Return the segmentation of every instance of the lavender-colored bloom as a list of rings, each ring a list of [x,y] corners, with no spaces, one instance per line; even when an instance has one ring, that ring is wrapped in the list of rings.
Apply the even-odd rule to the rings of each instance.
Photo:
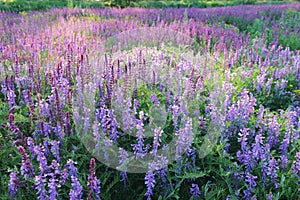
[[[35,152],[37,155],[37,159],[39,162],[39,169],[41,174],[48,170],[47,160],[45,155],[42,150],[41,146],[42,145],[38,146],[35,148]]]
[[[124,183],[124,187],[126,187],[127,172],[125,171],[127,171],[126,164],[127,164],[126,162],[128,158],[128,155],[127,150],[126,152],[123,148],[119,148],[119,158],[120,158],[119,162],[121,170],[121,177],[122,177],[120,181],[122,181]]]
[[[61,174],[59,182],[61,185],[64,185],[67,180],[69,176],[68,170],[67,169],[63,169],[62,171],[61,169]]]
[[[161,179],[164,184],[166,182],[166,178],[168,169],[164,167],[165,168],[162,168],[158,170],[157,171],[157,175],[159,179]]]
[[[150,96],[151,102],[152,102],[156,105],[159,105],[159,99],[155,93],[152,93]]]
[[[277,171],[279,167],[278,168],[277,163],[274,157],[272,157],[269,161],[267,169],[267,174],[271,179],[277,189],[279,186],[279,185],[277,181],[277,177],[278,177]]]
[[[192,184],[190,190],[190,194],[194,197],[199,197],[201,194],[198,184]]]
[[[34,158],[36,154],[35,153],[35,147],[33,138],[29,137],[27,139],[27,148],[31,151],[32,159]]]
[[[50,176],[48,184],[49,189],[49,193],[50,199],[56,199],[58,195],[57,188],[61,187],[60,186],[59,181],[56,177],[58,176],[56,175],[60,175],[59,164],[60,163],[58,163],[54,160],[53,159],[51,166],[51,167],[53,171],[53,172],[48,174],[49,178]]]
[[[48,140],[44,140],[43,143],[43,144],[45,151],[45,155],[47,156],[50,152],[49,147],[50,145]]]
[[[280,129],[281,125],[278,123],[277,116],[275,115],[270,115],[272,116],[268,119],[268,123],[269,129],[267,141],[271,148],[272,147],[278,144],[280,133]]]
[[[34,169],[32,163],[31,163],[27,153],[26,152],[26,151],[23,146],[19,146],[18,149],[18,150],[22,155],[22,160],[21,173],[25,178],[26,179],[34,176]]]
[[[249,188],[253,189],[254,188],[255,188],[257,184],[256,185],[255,179],[257,179],[257,176],[251,175],[253,174],[248,173],[246,176],[246,177],[245,181],[249,184]]]
[[[55,157],[58,163],[59,162],[60,162],[59,146],[59,142],[54,140],[54,141],[49,142],[51,143],[51,151],[52,153]]]
[[[192,120],[189,118],[186,122],[185,126],[182,130],[181,128],[178,132],[180,132],[175,134],[178,135],[178,140],[176,142],[176,158],[179,159],[184,152],[185,148],[186,149],[192,144],[193,140],[192,124]]]
[[[70,197],[70,200],[77,200],[82,199],[82,191],[83,189],[78,179],[78,172],[76,167],[75,166],[76,162],[72,161],[73,160],[68,160],[66,166],[67,169],[69,169],[69,173],[71,178],[71,182],[72,188],[69,193]]]
[[[300,178],[300,152],[297,152],[296,155],[296,160],[293,162],[292,169],[295,175],[299,178]]]
[[[163,133],[163,132],[160,128],[156,128],[154,131],[153,147],[153,149],[152,153],[155,157],[157,152],[159,146],[160,146],[161,141],[161,137]]]
[[[255,159],[256,158],[261,158],[264,152],[263,151],[262,146],[264,137],[260,134],[259,134],[255,136],[255,142],[252,147],[252,153]]]
[[[19,187],[21,182],[20,181],[18,177],[17,176],[17,172],[11,172],[10,175],[9,187],[9,192],[11,197],[14,198],[15,195],[17,194],[18,190]]]
[[[262,105],[260,105],[259,110],[259,112],[257,116],[256,127],[257,128],[258,128],[261,121],[263,117],[264,111],[264,106]]]
[[[11,108],[16,104],[15,99],[16,96],[13,90],[8,90],[7,93],[7,98],[10,109]]]
[[[151,200],[151,197],[153,193],[153,190],[155,186],[156,181],[155,180],[155,176],[152,170],[150,169],[146,174],[145,179],[145,183],[147,187],[147,191],[146,191],[145,195],[147,198],[147,200]]]
[[[243,191],[244,194],[243,199],[248,200],[252,199],[251,198],[251,191],[248,189],[247,189]]]
[[[255,195],[251,197],[251,200],[257,200],[257,196]]]
[[[48,197],[47,192],[45,187],[46,187],[45,185],[47,181],[46,178],[47,175],[43,174],[39,174],[39,175],[35,177],[35,188],[37,191],[38,199],[41,200],[47,200],[49,199],[49,195]]]
[[[284,137],[283,141],[281,142],[281,146],[279,148],[281,151],[281,155],[286,155],[288,146],[289,146],[290,140],[291,131],[289,130],[287,130]]]
[[[111,131],[110,130],[111,139],[114,141],[116,141],[119,136],[118,129],[117,131],[118,124],[115,118],[115,116],[113,112],[113,110],[109,109],[108,113],[110,121],[110,125]]]
[[[267,200],[273,200],[273,195],[271,191],[267,196]]]
[[[93,199],[93,194],[95,194],[96,199],[99,200],[100,200],[100,195],[99,197],[100,191],[100,180],[98,180],[95,174],[95,160],[93,157],[90,161],[90,173],[88,177],[89,183],[88,181],[87,185],[89,188],[89,192],[88,197],[87,199],[89,200]]]
[[[238,140],[239,143],[240,141],[241,145],[241,149],[244,151],[246,151],[247,141],[248,140],[247,137],[249,135],[248,131],[249,133],[249,129],[247,128],[243,128],[245,129],[242,129],[240,134],[238,135],[240,136]]]

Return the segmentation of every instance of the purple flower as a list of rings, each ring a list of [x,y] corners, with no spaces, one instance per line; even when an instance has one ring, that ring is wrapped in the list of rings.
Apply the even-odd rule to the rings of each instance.
[[[257,116],[256,127],[257,128],[258,128],[261,121],[263,117],[264,111],[264,106],[262,105],[260,105],[259,110],[259,112]]]
[[[49,142],[51,143],[51,151],[52,153],[55,157],[58,162],[60,162],[59,147],[59,142],[54,140],[54,141]]]
[[[121,172],[121,177],[122,177],[120,181],[124,182],[124,187],[126,187],[127,172],[125,171],[127,171],[126,164],[126,160],[128,159],[128,155],[127,150],[126,152],[123,148],[119,148],[119,158],[120,158],[119,162],[121,171],[120,174]]]
[[[151,102],[152,102],[157,105],[158,105],[159,101],[159,100],[156,94],[154,93],[153,92],[150,96],[150,98]]]
[[[253,189],[254,188],[255,188],[257,184],[256,185],[255,179],[257,179],[257,176],[251,175],[253,174],[248,173],[246,176],[246,177],[245,181],[249,184],[249,188]]]
[[[295,175],[299,178],[300,178],[300,152],[297,152],[296,155],[296,160],[293,162],[292,169]]]
[[[252,153],[255,159],[256,158],[262,158],[263,152],[264,154],[262,147],[264,136],[263,138],[262,134],[259,134],[255,136],[255,142],[252,146]]]
[[[189,118],[186,122],[185,126],[182,130],[181,128],[178,132],[180,132],[175,134],[178,135],[178,139],[176,142],[176,158],[179,159],[186,149],[192,144],[193,140],[192,124],[192,120]]]
[[[278,168],[277,163],[274,157],[272,157],[269,161],[267,169],[267,174],[271,179],[277,189],[279,186],[279,185],[277,181],[277,177],[278,177],[277,171],[279,167]]]
[[[161,137],[163,133],[164,132],[160,129],[162,128],[155,128],[154,133],[153,145],[153,149],[152,153],[155,157],[157,152],[159,146],[160,146],[161,141]]]
[[[39,175],[35,177],[35,189],[37,190],[38,198],[41,200],[47,200],[49,199],[49,195],[48,197],[45,184],[47,181],[46,176],[48,175],[43,174],[39,174]]]
[[[281,155],[286,155],[288,146],[289,146],[290,140],[291,131],[289,130],[287,130],[284,137],[283,141],[281,142],[281,146],[279,148],[281,151]]]
[[[11,108],[16,104],[15,99],[16,96],[13,90],[8,90],[7,93],[7,98],[10,109]]]
[[[19,187],[23,185],[22,184],[18,177],[17,176],[17,172],[11,172],[10,175],[9,188],[9,192],[11,197],[14,198],[15,195],[17,194],[18,190]]]
[[[146,174],[145,179],[145,183],[147,187],[147,191],[146,191],[145,195],[147,198],[147,200],[151,200],[151,195],[153,194],[153,190],[155,186],[156,181],[155,180],[155,176],[152,170],[150,169]]]
[[[67,180],[69,176],[68,170],[67,169],[63,169],[62,171],[61,169],[61,174],[59,182],[61,185],[64,185]]]
[[[31,163],[27,153],[26,152],[26,151],[23,146],[19,146],[18,149],[18,150],[22,155],[22,160],[21,173],[25,178],[26,179],[34,176],[34,169],[32,163]]]
[[[53,160],[51,165],[51,169],[52,168],[54,172],[48,174],[49,178],[50,176],[48,184],[49,190],[50,199],[56,199],[58,195],[57,188],[61,187],[60,186],[59,181],[56,177],[60,174],[59,165],[55,160]]]
[[[190,194],[194,197],[199,197],[201,194],[198,184],[192,184],[190,190]]]
[[[269,135],[267,139],[267,141],[271,148],[276,145],[277,145],[277,144],[279,140],[280,133],[280,129],[281,125],[279,124],[277,120],[277,116],[275,115],[271,115],[271,116],[268,120],[269,131],[268,134]]]
[[[42,145],[38,146],[35,148],[35,152],[37,155],[37,159],[39,162],[39,169],[41,174],[48,170],[47,160],[45,154],[44,154],[42,149],[41,146]]]
[[[240,137],[238,138],[238,142],[242,143],[241,144],[241,149],[244,151],[246,151],[247,141],[248,140],[247,137],[249,135],[248,131],[249,133],[249,129],[247,128],[243,128],[245,129],[242,129],[240,134],[239,135]]]
[[[68,160],[66,166],[67,169],[69,169],[69,173],[71,177],[71,182],[72,188],[69,193],[70,197],[70,200],[77,200],[82,199],[82,191],[83,189],[78,179],[78,172],[76,167],[75,166],[76,163],[74,161],[70,160]]]
[[[91,158],[90,163],[90,173],[88,177],[89,182],[87,184],[88,188],[89,186],[89,191],[87,199],[90,200],[94,199],[93,198],[93,194],[95,194],[97,200],[101,199],[100,198],[99,196],[100,192],[100,182],[97,178],[95,174],[95,159],[93,158]]]
[[[248,189],[247,189],[243,191],[244,194],[243,199],[248,200],[252,199],[250,198],[251,196],[251,191]]]
[[[30,151],[31,151],[32,159],[35,157],[35,147],[33,138],[29,137],[27,139],[27,146]]]
[[[271,191],[267,196],[267,200],[273,200],[273,195]]]

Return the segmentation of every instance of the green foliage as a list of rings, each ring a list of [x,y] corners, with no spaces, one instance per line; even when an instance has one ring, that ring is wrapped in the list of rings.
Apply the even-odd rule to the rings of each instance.
[[[18,0],[6,1],[0,0],[0,10],[10,11],[15,12],[29,11],[36,10],[46,10],[52,8],[58,8],[67,7],[74,8],[72,7],[90,8],[119,7],[123,8],[128,6],[133,7],[155,8],[159,8],[176,7],[174,8],[188,7],[205,8],[209,7],[226,6],[230,6],[244,4],[274,4],[283,3],[282,1],[273,1],[264,2],[266,1],[246,0],[230,0],[232,1],[218,0],[207,1],[201,0],[173,0],[169,1],[163,0],[117,0],[102,0],[98,1],[92,0]],[[296,0],[290,0],[284,3],[294,2]]]
[[[53,8],[61,8],[66,7],[75,8],[73,7],[89,8],[93,7],[98,8],[104,8],[104,4],[100,2],[96,1],[73,0],[72,0],[16,0],[12,1],[0,1],[0,10],[15,12],[29,11],[38,10],[47,10]]]

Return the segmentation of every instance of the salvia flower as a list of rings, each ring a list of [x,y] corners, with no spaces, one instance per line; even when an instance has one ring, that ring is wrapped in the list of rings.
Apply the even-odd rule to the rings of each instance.
[[[50,176],[48,184],[49,189],[49,193],[50,199],[56,199],[58,195],[57,188],[58,188],[62,185],[59,184],[59,180],[56,178],[59,174],[60,176],[59,163],[57,161],[53,160],[51,166],[51,167],[53,171],[53,172],[48,174],[49,178]]]
[[[75,166],[76,162],[72,161],[73,160],[68,160],[66,166],[69,170],[69,172],[71,179],[71,184],[72,188],[69,193],[70,197],[70,200],[78,200],[82,199],[82,191],[83,189],[78,179],[78,172],[76,167]]]
[[[97,178],[95,174],[95,159],[93,158],[91,158],[90,163],[90,173],[88,177],[89,182],[87,184],[88,188],[89,186],[89,191],[87,199],[90,200],[94,199],[93,198],[93,194],[94,194],[97,200],[101,199],[100,198],[99,193],[100,195],[100,182]]]
[[[51,151],[52,153],[55,157],[58,163],[59,162],[60,162],[59,146],[59,142],[54,140],[54,141],[49,142],[51,143]]]
[[[151,200],[151,196],[153,195],[153,190],[155,186],[156,181],[155,180],[155,175],[151,169],[146,173],[145,179],[145,183],[147,187],[147,191],[146,191],[145,195],[147,198],[147,200]]]
[[[46,174],[40,174],[37,176],[35,176],[35,188],[37,191],[38,199],[41,200],[48,200],[49,198],[49,196],[47,194],[46,185],[47,179]]]
[[[26,179],[34,176],[34,169],[32,163],[30,161],[28,154],[27,155],[26,151],[23,146],[19,146],[18,149],[18,150],[22,155],[22,160],[21,173],[25,178]]]
[[[295,175],[299,178],[300,178],[300,152],[299,152],[297,153],[296,154],[296,160],[293,162],[292,169]]]
[[[163,133],[163,129],[162,131],[161,128],[156,128],[154,131],[153,147],[153,149],[152,153],[155,157],[156,155],[156,154],[161,142],[161,137]]]
[[[279,168],[276,161],[274,157],[272,157],[269,161],[267,169],[267,174],[270,178],[274,184],[277,189],[279,187],[279,183],[277,181],[278,174],[277,173],[278,168]]]
[[[256,187],[257,183],[256,185],[255,179],[257,179],[257,176],[251,175],[253,174],[248,173],[246,176],[246,180],[245,180],[248,184],[250,189],[251,187],[252,189]]]
[[[241,147],[243,151],[246,151],[247,142],[248,138],[246,137],[249,135],[248,131],[249,133],[249,129],[247,128],[243,128],[245,129],[242,129],[240,134],[238,135],[240,136],[238,140],[238,142],[242,143],[241,144]]]
[[[128,154],[127,151],[122,148],[119,148],[119,156],[120,160],[119,161],[121,173],[121,177],[122,177],[120,181],[122,181],[124,183],[124,187],[126,187],[127,171],[126,162],[128,158]]]
[[[190,194],[194,197],[199,197],[201,194],[198,184],[192,184],[190,190]]]
[[[18,191],[18,189],[22,184],[18,177],[17,176],[17,172],[11,172],[10,175],[9,188],[9,192],[11,197],[14,198]]]

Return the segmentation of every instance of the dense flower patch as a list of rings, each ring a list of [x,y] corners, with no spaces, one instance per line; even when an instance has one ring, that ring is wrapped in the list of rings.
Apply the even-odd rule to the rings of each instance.
[[[0,199],[201,199],[298,199],[300,195],[300,145],[299,141],[300,113],[300,26],[300,4],[270,6],[248,6],[202,9],[90,9],[54,9],[49,11],[20,14],[0,12],[0,114],[1,186]],[[132,50],[130,58],[124,57],[111,61],[110,57],[115,49],[110,49],[105,55],[100,51],[105,41],[127,31],[123,38],[124,42],[121,47],[132,38],[139,28],[146,30],[153,28],[176,31],[192,40],[192,46],[199,58],[194,66],[169,49],[162,46],[154,52],[147,53],[143,47]],[[146,173],[133,173],[129,167],[136,163],[134,159],[142,159],[145,154],[150,155],[155,161],[148,164]],[[112,164],[112,153],[108,151],[113,145],[118,146],[118,161]],[[168,149],[168,144],[176,137],[175,149]],[[91,148],[84,146],[85,139],[93,141]],[[170,162],[168,152],[174,152],[175,162]],[[103,161],[97,161],[97,154],[103,155]],[[85,105],[94,101],[93,109]],[[90,89],[92,83],[96,84],[96,90]],[[143,41],[148,37],[140,32]],[[148,137],[147,132],[153,133],[152,137]],[[213,145],[207,141],[217,141]],[[184,44],[186,40],[176,42]],[[84,103],[77,105],[75,101]],[[99,149],[92,153],[91,149]],[[210,135],[214,131],[219,133]]]

